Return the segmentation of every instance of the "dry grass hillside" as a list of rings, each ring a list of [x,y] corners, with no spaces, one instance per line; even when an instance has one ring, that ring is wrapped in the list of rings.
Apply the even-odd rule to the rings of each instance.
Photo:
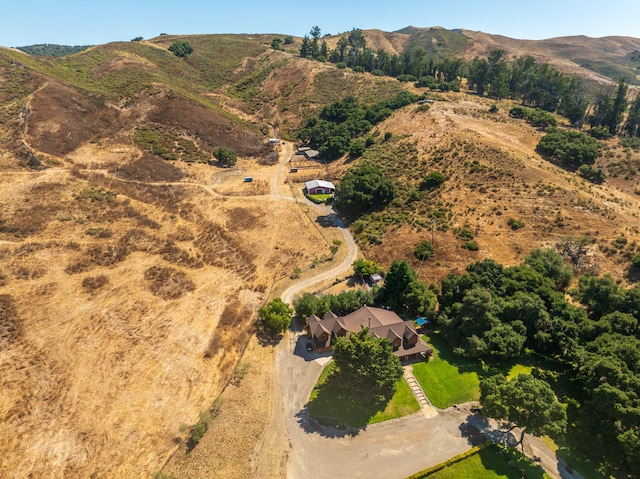
[[[305,116],[352,92],[365,103],[391,97],[407,86],[395,80],[353,72],[269,49],[271,36],[187,36],[195,51],[186,61],[165,50],[178,37],[164,36],[149,41],[108,44],[60,59],[32,57],[16,51],[0,49],[0,389],[0,477],[151,477],[186,440],[180,426],[194,424],[230,381],[254,330],[256,310],[285,284],[295,268],[310,277],[318,258],[326,258],[331,243],[308,210],[270,194],[278,157],[288,160],[290,144],[271,150],[264,139],[273,134],[290,140]],[[463,93],[443,95],[427,110],[410,104],[376,127],[379,133],[393,132],[393,139],[371,152],[392,173],[406,194],[430,171],[440,169],[450,178],[436,196],[391,205],[373,243],[360,236],[365,254],[387,266],[396,257],[409,259],[424,279],[435,280],[473,260],[489,257],[508,264],[518,261],[531,249],[587,236],[581,266],[628,280],[629,255],[637,252],[637,196],[640,155],[610,140],[598,161],[610,178],[597,187],[539,157],[534,148],[543,133],[507,115],[509,104],[501,103],[497,114],[489,114],[490,102]],[[411,29],[404,33],[370,32],[370,42],[398,53],[412,41],[429,43],[434,49],[469,43],[457,32]],[[436,208],[450,227],[435,231],[437,254],[421,267],[411,254],[415,243],[432,235],[429,216]],[[236,150],[240,161],[231,171],[207,163],[218,146]],[[452,231],[459,226],[471,229],[480,248],[477,253],[464,249]],[[325,178],[337,178],[353,163],[340,161],[316,171]],[[521,219],[526,227],[514,232],[506,225],[509,217]],[[202,441],[214,452],[222,437]],[[240,441],[231,454],[254,446]],[[234,467],[224,458],[217,458],[221,467]],[[302,186],[290,175],[293,192]],[[228,410],[220,416],[242,417]]]
[[[640,238],[638,227],[638,185],[637,168],[640,164],[640,152],[620,147],[615,139],[606,144],[596,164],[609,171],[610,179],[602,185],[595,185],[548,161],[536,152],[536,145],[544,133],[523,121],[510,118],[507,113],[511,106],[508,102],[500,103],[498,113],[488,112],[493,102],[464,94],[449,94],[434,103],[428,111],[412,106],[406,107],[378,127],[380,132],[391,131],[396,139],[395,151],[402,151],[404,156],[396,156],[393,162],[401,191],[416,188],[429,171],[441,171],[449,178],[436,195],[413,201],[405,198],[388,208],[388,225],[381,238],[364,245],[365,254],[387,265],[402,252],[401,257],[410,261],[424,279],[437,280],[453,270],[462,270],[469,262],[488,257],[505,264],[517,264],[532,248],[553,247],[562,253],[567,246],[582,242],[587,243],[580,260],[579,269],[596,273],[609,273],[618,278],[630,280],[630,259],[638,250]],[[421,241],[434,237],[437,253],[422,265],[412,254],[414,246]],[[480,248],[477,252],[467,250],[456,234],[457,228],[466,228],[472,231]],[[524,222],[525,227],[515,231],[507,224],[510,217]],[[431,218],[438,219],[437,228],[431,228]],[[394,221],[403,210],[405,215],[402,221]],[[406,199],[412,206],[408,209],[403,203]]]

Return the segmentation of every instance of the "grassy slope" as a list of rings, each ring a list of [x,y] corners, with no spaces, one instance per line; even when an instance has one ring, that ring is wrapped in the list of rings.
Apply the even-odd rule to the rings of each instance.
[[[442,409],[458,404],[479,399],[479,377],[482,373],[481,366],[478,361],[470,361],[451,354],[447,345],[437,336],[425,337],[434,350],[433,358],[427,363],[417,363],[413,365],[414,374],[425,392],[431,403],[435,406]]]
[[[330,363],[323,371],[309,399],[309,412],[312,417],[335,419],[351,427],[361,427],[366,425],[412,414],[419,410],[419,405],[409,387],[404,379],[399,380],[396,386],[396,391],[393,397],[383,410],[373,406],[368,406],[357,400],[345,397],[331,381],[331,375],[334,363]]]

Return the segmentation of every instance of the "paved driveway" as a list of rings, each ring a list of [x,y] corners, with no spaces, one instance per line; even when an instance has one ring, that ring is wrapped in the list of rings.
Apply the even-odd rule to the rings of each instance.
[[[305,351],[306,337],[290,332],[280,345],[276,360],[276,373],[281,378],[280,393],[284,401],[284,419],[291,446],[287,478],[291,479],[326,478],[371,478],[400,479],[445,460],[470,448],[472,442],[462,433],[460,425],[466,421],[466,414],[453,412],[441,412],[434,417],[426,418],[421,412],[407,417],[372,425],[354,435],[316,431],[309,423],[306,408],[307,399],[324,365],[328,360],[328,356]]]

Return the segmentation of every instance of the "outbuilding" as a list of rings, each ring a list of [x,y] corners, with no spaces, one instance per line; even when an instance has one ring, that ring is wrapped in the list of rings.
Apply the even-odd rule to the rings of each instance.
[[[305,182],[305,186],[308,194],[312,195],[321,194],[333,194],[335,190],[335,186],[331,182],[322,180],[313,180]]]

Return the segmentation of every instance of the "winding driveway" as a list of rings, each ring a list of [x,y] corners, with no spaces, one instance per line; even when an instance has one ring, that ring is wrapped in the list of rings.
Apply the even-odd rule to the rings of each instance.
[[[358,478],[401,479],[444,461],[467,450],[479,441],[478,430],[488,435],[496,425],[479,415],[471,414],[468,408],[450,408],[435,415],[427,415],[420,412],[410,416],[372,425],[353,433],[330,430],[324,431],[311,425],[307,408],[308,398],[324,366],[330,359],[329,355],[305,351],[306,338],[299,329],[288,333],[276,349],[270,424],[253,454],[256,477],[272,477],[275,470],[286,470],[287,479]],[[316,284],[340,275],[349,269],[356,256],[355,241],[336,215],[334,225],[340,228],[349,249],[347,258],[334,268],[290,287],[280,297],[289,304],[295,296]],[[549,449],[538,439],[531,436],[528,453],[540,458],[541,464],[553,478],[578,478],[578,473],[571,474]],[[273,196],[282,197],[278,190],[279,180],[291,150],[286,148],[271,183]],[[324,215],[333,213],[325,206],[320,206]]]

